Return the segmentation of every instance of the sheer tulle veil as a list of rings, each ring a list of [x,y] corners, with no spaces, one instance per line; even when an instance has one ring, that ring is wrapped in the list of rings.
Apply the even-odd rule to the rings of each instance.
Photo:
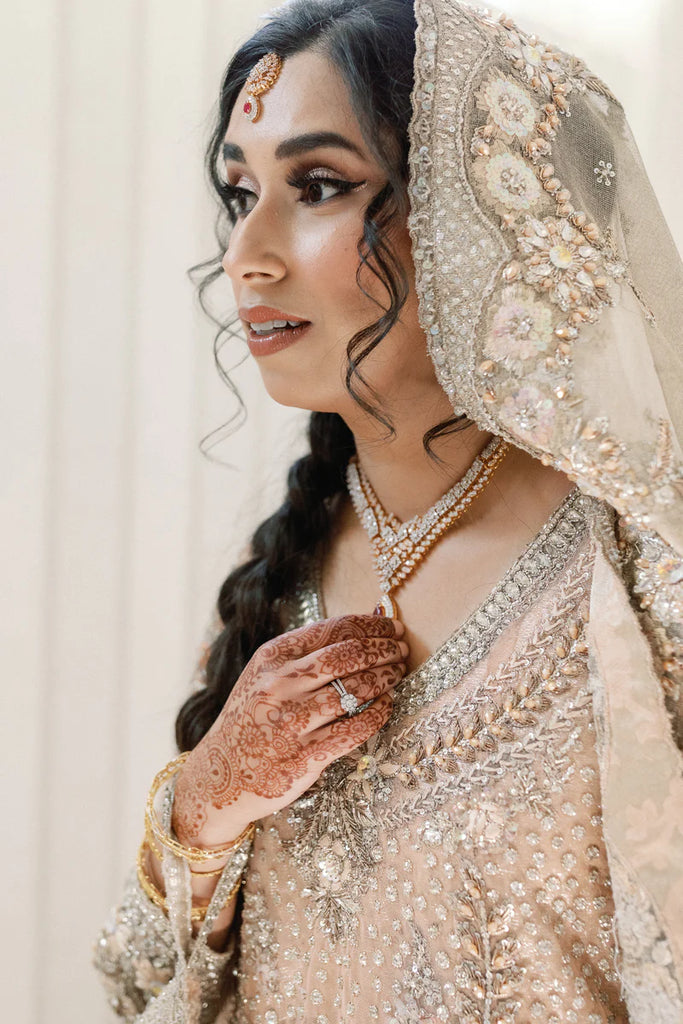
[[[595,572],[591,601],[591,682],[601,774],[604,828],[614,889],[621,960],[619,968],[633,1021],[683,1021],[683,788],[680,747],[683,634],[683,468],[681,462],[683,419],[683,266],[648,179],[621,106],[608,87],[578,59],[522,31],[509,18],[493,16],[452,0],[416,0],[417,41],[410,143],[410,225],[421,319],[439,380],[457,410],[563,472],[595,499]]]

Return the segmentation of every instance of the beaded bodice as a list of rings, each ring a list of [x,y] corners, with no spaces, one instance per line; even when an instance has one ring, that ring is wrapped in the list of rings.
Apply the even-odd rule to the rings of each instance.
[[[237,1002],[227,1020],[258,1024],[297,1020],[323,1024],[340,1020],[499,1022],[626,1022],[615,967],[612,896],[601,828],[600,799],[584,633],[592,557],[585,518],[592,502],[574,490],[477,611],[425,663],[403,681],[389,725],[365,745],[329,767],[312,789],[288,808],[259,824],[245,887]],[[320,598],[309,589],[301,594],[301,621],[321,615]]]
[[[259,822],[244,875],[243,904],[226,952],[216,955],[198,942],[180,974],[168,925],[133,884],[98,946],[98,964],[108,979],[115,1007],[129,1020],[152,993],[139,1024],[181,1024],[188,984],[200,985],[201,1024],[276,1024],[283,1021],[330,1024],[341,1020],[475,1024],[608,1024],[624,1024],[629,1019],[621,997],[622,950],[615,941],[615,910],[603,828],[587,620],[600,534],[614,526],[608,507],[573,490],[481,604],[438,650],[399,684],[390,722],[364,745],[330,765],[312,788],[287,808]],[[648,907],[633,901],[620,925],[639,947],[658,947],[658,925]],[[291,614],[291,628],[325,615],[313,581],[302,588]]]

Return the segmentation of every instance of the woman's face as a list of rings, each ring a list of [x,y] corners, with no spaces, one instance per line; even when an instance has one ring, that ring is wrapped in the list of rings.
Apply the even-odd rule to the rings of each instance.
[[[354,404],[344,385],[348,342],[357,331],[378,319],[388,302],[386,291],[374,275],[363,267],[361,283],[379,305],[361,292],[355,279],[359,260],[357,245],[362,236],[364,209],[386,183],[385,173],[367,150],[344,84],[332,63],[310,50],[284,60],[280,76],[270,90],[260,97],[261,115],[251,123],[242,112],[248,94],[243,89],[235,105],[225,137],[226,176],[229,184],[243,190],[236,200],[237,217],[222,264],[230,279],[245,330],[268,392],[278,402],[307,409],[352,414]],[[392,247],[407,273],[411,293],[394,328],[362,365],[362,372],[390,413],[402,390],[423,380],[438,387],[418,320],[409,232],[404,222],[392,232]],[[305,329],[259,339],[249,327],[256,306],[270,307],[291,318],[310,322]],[[332,132],[343,139],[311,147],[305,136]]]

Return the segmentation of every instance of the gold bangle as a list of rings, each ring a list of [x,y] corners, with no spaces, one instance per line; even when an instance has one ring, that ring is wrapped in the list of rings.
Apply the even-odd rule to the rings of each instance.
[[[157,844],[154,834],[147,828],[145,831],[145,838],[149,849],[154,856],[161,862],[163,859],[163,851]],[[222,866],[216,869],[208,871],[198,871],[189,866],[190,873],[193,877],[202,878],[206,878],[217,877],[223,873],[228,863],[228,860]]]
[[[141,887],[152,903],[167,913],[167,905],[164,896],[157,887],[151,880],[145,870],[144,863],[144,855],[148,845],[144,839],[138,850],[137,859],[137,876]]]
[[[145,838],[150,851],[157,859],[161,863],[163,860],[163,849],[158,845],[153,833],[146,826],[145,831]]]
[[[221,847],[209,848],[188,847],[183,845],[171,835],[163,829],[154,808],[154,801],[161,787],[182,765],[190,755],[190,752],[184,752],[173,760],[155,776],[146,801],[145,821],[146,829],[150,831],[159,843],[180,857],[194,863],[204,863],[232,853],[240,846],[245,839],[254,837],[255,823],[249,823],[239,836],[232,842]]]
[[[138,857],[138,876],[143,888],[154,902],[161,901],[158,905],[166,912],[166,904],[163,896],[148,877],[144,870],[142,860],[144,856],[143,849],[145,845],[157,858],[161,862],[163,858],[163,851],[156,846],[155,837],[147,830]],[[224,865],[217,869],[205,872],[193,870],[188,864],[190,873],[193,878],[199,878],[203,877],[210,878],[222,875],[228,864],[228,860]],[[233,887],[225,898],[224,909],[241,888],[245,877],[242,872]],[[201,921],[205,916],[207,907],[192,908],[199,913],[191,919]]]
[[[164,896],[145,871],[144,862],[144,856],[145,850],[149,849],[149,844],[145,838],[138,849],[137,864],[137,873],[139,882],[141,887],[152,903],[161,909],[164,913],[168,914],[168,909],[167,902]],[[197,907],[192,907],[190,917],[192,921],[203,921],[208,910],[208,904]]]
[[[195,878],[206,878],[217,877],[223,874],[228,862],[226,861],[224,865],[216,869],[208,871],[200,871],[194,870],[191,866],[189,869],[191,875]]]

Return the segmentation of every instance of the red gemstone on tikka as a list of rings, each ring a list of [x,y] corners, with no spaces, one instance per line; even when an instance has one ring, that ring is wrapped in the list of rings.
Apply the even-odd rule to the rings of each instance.
[[[249,114],[250,113],[252,109],[252,105],[250,101],[246,101],[243,108],[245,114]]]

